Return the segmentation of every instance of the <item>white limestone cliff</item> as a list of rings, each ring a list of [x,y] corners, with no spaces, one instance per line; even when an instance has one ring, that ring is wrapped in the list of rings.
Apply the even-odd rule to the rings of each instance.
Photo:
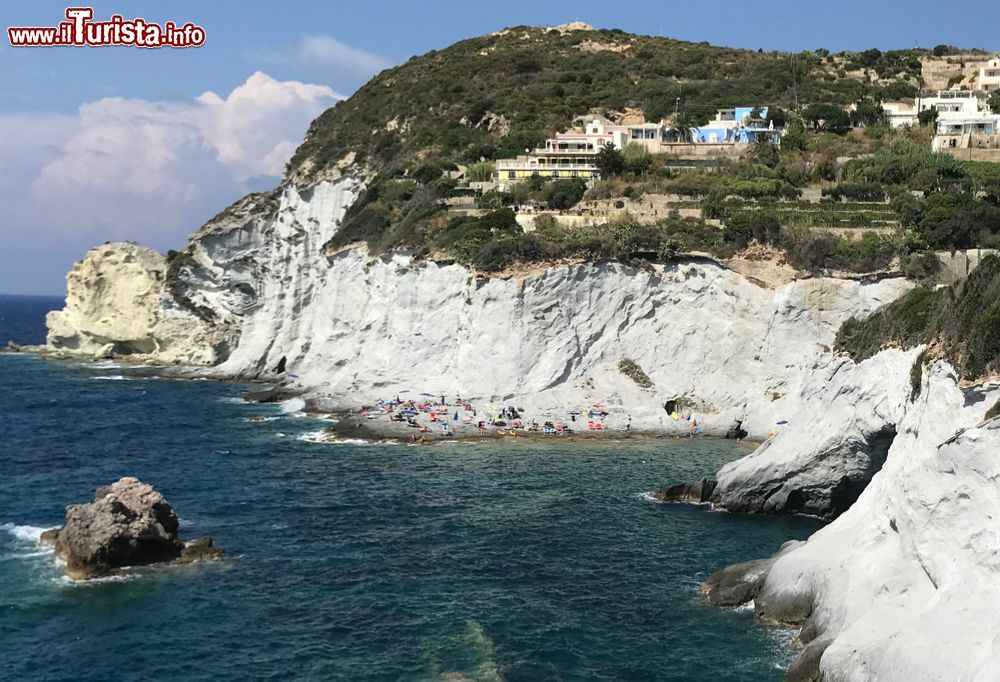
[[[110,245],[94,251],[70,276],[67,310],[53,315],[50,347],[93,353],[109,341],[143,361],[217,365],[220,376],[276,376],[280,365],[306,387],[336,395],[345,405],[355,405],[408,388],[499,403],[513,401],[537,414],[564,419],[567,411],[599,403],[609,407],[612,425],[623,426],[631,414],[632,427],[686,432],[690,422],[675,422],[662,407],[668,399],[681,399],[680,413],[690,413],[707,432],[722,432],[739,417],[753,436],[765,436],[776,421],[791,414],[812,376],[835,362],[829,350],[839,324],[894,300],[911,285],[899,278],[870,283],[826,278],[804,279],[770,290],[712,262],[690,262],[640,269],[613,263],[542,267],[501,278],[478,276],[461,265],[419,261],[402,252],[371,259],[362,246],[327,255],[325,247],[363,183],[346,174],[302,191],[290,184],[274,195],[251,195],[210,221],[169,264],[145,249],[141,267],[132,263],[139,247]],[[617,368],[625,358],[635,361],[653,382],[643,389]],[[132,329],[105,328],[106,307],[131,320]]]
[[[822,355],[808,380],[798,385],[787,404],[783,419],[789,423],[775,427],[775,435],[749,455],[724,466],[717,474],[718,483],[712,499],[717,505],[736,512],[799,512],[822,516],[835,516],[848,508],[857,498],[864,486],[882,466],[908,404],[911,368],[921,349],[906,351],[888,349],[858,365],[845,356]]]
[[[826,682],[845,680],[994,680],[1000,657],[1000,611],[1000,532],[996,531],[1000,515],[1000,420],[983,421],[986,411],[997,403],[1000,387],[996,382],[961,390],[953,369],[942,361],[924,376],[921,394],[904,409],[885,465],[846,514],[776,560],[755,602],[762,617],[795,622],[807,617],[809,638],[815,638],[820,672]]]
[[[628,413],[636,427],[686,429],[689,423],[675,424],[662,407],[667,399],[680,398],[704,427],[720,431],[741,415],[752,433],[763,436],[790,408],[793,395],[816,368],[826,365],[837,326],[850,315],[863,314],[896,298],[909,285],[897,280],[870,284],[828,279],[802,280],[776,290],[762,288],[715,264],[687,263],[641,270],[618,264],[557,266],[503,278],[477,277],[462,265],[419,262],[402,253],[370,260],[363,249],[348,249],[334,255],[328,268],[289,259],[274,266],[295,275],[299,283],[274,283],[274,293],[247,318],[239,347],[221,368],[238,375],[276,367],[282,361],[305,384],[342,397],[346,404],[356,404],[405,389],[455,395],[497,403],[513,401],[534,413],[564,418],[566,409],[604,403],[623,426]],[[617,369],[622,358],[634,360],[654,383],[644,390]]]

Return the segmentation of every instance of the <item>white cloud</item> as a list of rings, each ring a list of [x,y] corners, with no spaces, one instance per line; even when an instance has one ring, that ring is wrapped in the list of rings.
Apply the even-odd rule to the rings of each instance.
[[[320,68],[340,70],[354,76],[369,77],[391,66],[391,62],[383,56],[349,46],[328,35],[311,35],[304,37],[294,53],[295,61],[304,68]]]
[[[276,80],[258,71],[225,97],[209,91],[188,102],[156,102],[138,99],[106,98],[82,105],[76,115],[56,116],[0,115],[0,198],[6,210],[0,220],[0,291],[18,290],[17,285],[3,279],[4,269],[23,267],[16,253],[30,240],[33,249],[46,244],[55,252],[67,245],[129,239],[162,249],[183,245],[185,237],[224,206],[259,185],[262,176],[274,176],[274,185],[312,119],[342,97],[327,86]],[[65,264],[83,255],[81,251],[62,257]]]
[[[353,88],[366,81],[379,72],[393,65],[392,61],[384,56],[348,45],[329,35],[318,34],[304,36],[297,43],[288,45],[278,49],[253,50],[251,54],[253,61],[257,63],[266,63],[288,68],[297,73],[307,73],[324,81],[347,85]]]

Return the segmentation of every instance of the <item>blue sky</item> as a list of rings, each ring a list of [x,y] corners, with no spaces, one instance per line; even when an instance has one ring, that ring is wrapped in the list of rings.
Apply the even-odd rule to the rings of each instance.
[[[205,46],[184,50],[123,48],[10,48],[4,35],[0,48],[0,202],[0,293],[61,293],[66,270],[91,246],[106,240],[131,239],[162,250],[180,245],[204,220],[247,191],[275,185],[283,163],[314,116],[383,68],[463,38],[518,24],[549,25],[579,20],[601,27],[764,50],[896,48],[943,43],[1000,50],[997,16],[977,2],[870,2],[805,3],[782,0],[757,3],[718,1],[710,5],[673,2],[508,1],[504,3],[371,1],[365,2],[152,2],[94,2],[97,20],[118,13],[151,21],[195,22],[207,29]],[[67,5],[40,0],[6,0],[0,12],[4,26],[56,25]]]

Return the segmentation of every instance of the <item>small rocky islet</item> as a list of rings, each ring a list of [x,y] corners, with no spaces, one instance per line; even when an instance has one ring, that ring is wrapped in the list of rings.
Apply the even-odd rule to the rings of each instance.
[[[56,558],[63,562],[66,576],[75,580],[87,580],[114,575],[126,569],[157,564],[188,564],[196,561],[221,559],[225,551],[215,546],[210,535],[185,542],[178,537],[179,518],[162,494],[152,486],[133,477],[123,477],[109,485],[97,488],[93,502],[67,505],[64,526],[42,532],[39,543],[53,547]]]

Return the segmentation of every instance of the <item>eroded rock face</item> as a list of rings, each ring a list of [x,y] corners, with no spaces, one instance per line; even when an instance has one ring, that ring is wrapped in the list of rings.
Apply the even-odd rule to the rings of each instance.
[[[81,261],[77,262],[67,276],[67,296],[64,310],[51,312],[47,317],[48,335],[47,342],[52,348],[94,354],[102,353],[106,346],[117,344],[121,352],[150,353],[157,347],[151,333],[158,315],[160,291],[166,270],[166,261],[162,255],[150,249],[130,244],[115,243],[92,248]]]
[[[909,373],[920,347],[907,351],[889,349],[858,365],[844,356],[831,358],[791,395],[783,425],[774,425],[776,433],[751,454],[724,466],[717,474],[718,483],[711,502],[730,511],[742,513],[804,513],[829,519],[836,518],[850,507],[884,464],[909,403]]]
[[[65,561],[66,574],[73,579],[88,579],[108,575],[121,568],[185,559],[191,561],[201,558],[219,558],[222,552],[213,546],[211,538],[206,537],[187,545],[178,539],[178,517],[163,496],[151,486],[131,477],[124,477],[109,486],[98,488],[93,502],[66,506],[66,522],[62,527],[43,534],[42,541],[54,545],[56,556]]]
[[[714,573],[701,583],[700,587],[714,606],[738,606],[749,602],[757,597],[771,567],[780,555],[793,549],[801,543],[796,541],[791,541],[782,546],[780,552],[773,556],[730,566]]]
[[[128,243],[110,243],[90,250],[73,268],[67,276],[67,295],[64,309],[48,313],[46,347],[50,352],[101,359],[126,358],[142,361],[196,365],[212,364],[220,360],[220,351],[228,347],[233,330],[180,306],[165,289],[170,265],[164,256],[151,249]]]
[[[952,367],[941,361],[925,374],[916,400],[895,405],[896,432],[885,463],[855,503],[837,519],[799,545],[757,565],[766,569],[762,583],[756,575],[755,611],[761,619],[803,627],[799,639],[808,645],[787,675],[791,680],[993,680],[1000,660],[1000,644],[994,634],[1000,625],[996,606],[1000,601],[1000,536],[996,531],[1000,502],[996,481],[1000,479],[1000,419],[984,419],[1000,392],[997,382],[962,389]],[[895,351],[884,351],[871,360],[890,363]],[[888,407],[895,398],[890,386],[883,400]],[[813,404],[817,422],[822,420],[820,404]]]

